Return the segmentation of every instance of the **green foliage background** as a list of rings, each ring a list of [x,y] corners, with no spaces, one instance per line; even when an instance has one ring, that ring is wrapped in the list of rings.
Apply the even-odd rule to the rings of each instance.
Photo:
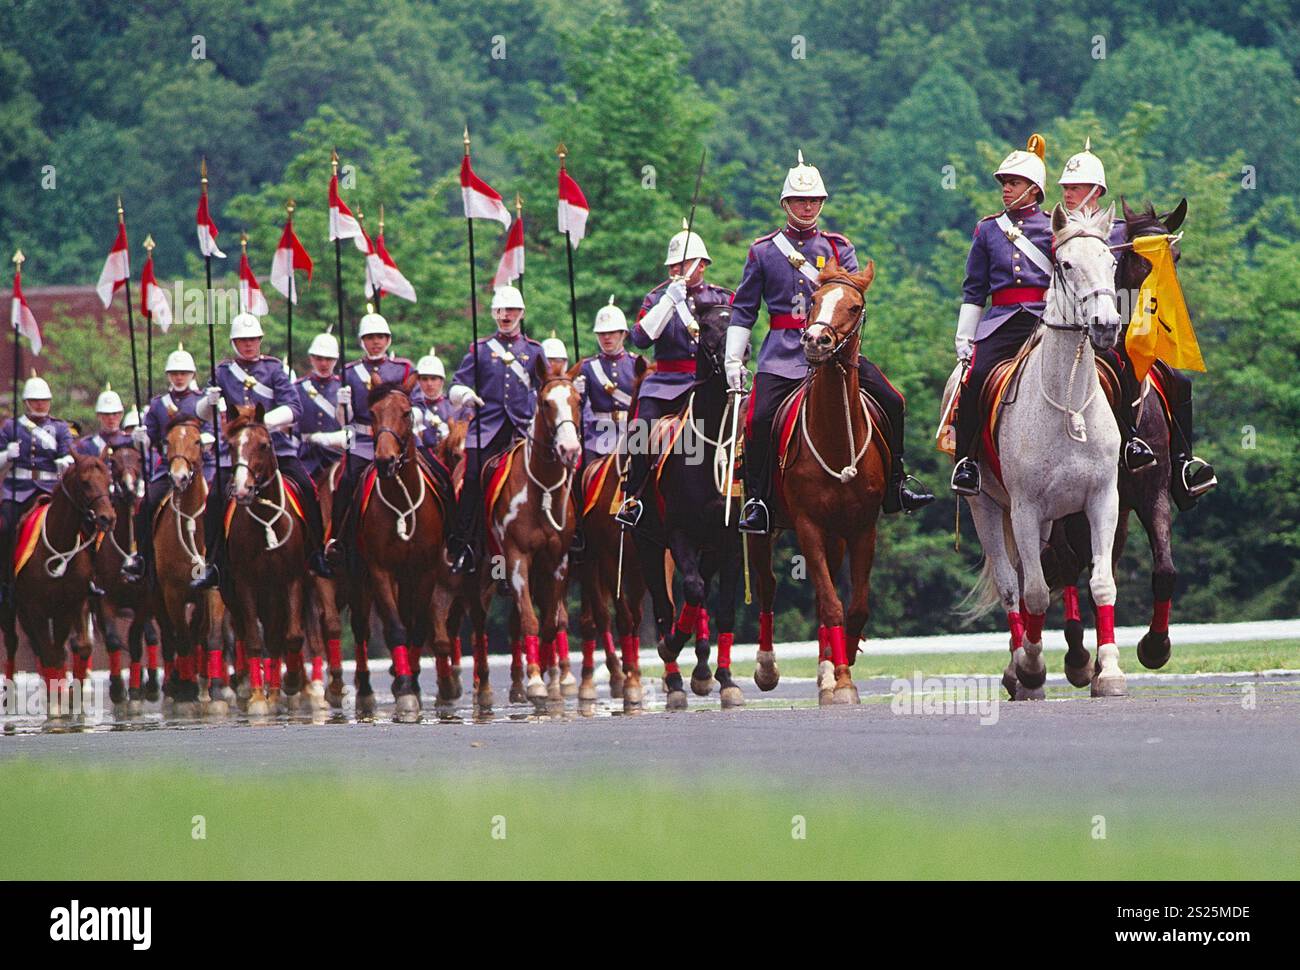
[[[593,205],[589,236],[575,256],[583,349],[591,351],[590,319],[611,293],[628,313],[659,279],[663,245],[687,211],[701,149],[710,152],[696,224],[714,255],[711,279],[734,287],[751,238],[777,224],[779,181],[800,147],[831,186],[824,224],[847,233],[877,265],[865,347],[909,398],[909,464],[944,497],[922,515],[883,524],[874,578],[873,635],[957,628],[949,609],[969,583],[979,550],[968,522],[960,555],[952,551],[953,502],[946,496],[947,465],[929,441],[946,373],[970,227],[999,204],[990,168],[1035,129],[1046,134],[1050,174],[1089,137],[1107,164],[1112,198],[1190,204],[1180,272],[1210,372],[1197,377],[1197,432],[1222,486],[1175,527],[1181,577],[1175,617],[1210,621],[1296,614],[1300,594],[1300,393],[1293,375],[1300,345],[1300,81],[1300,22],[1287,0],[1056,4],[1023,0],[833,0],[798,8],[749,0],[698,0],[690,5],[616,0],[330,2],[187,0],[165,4],[15,0],[0,7],[0,247],[25,249],[27,284],[93,282],[113,234],[113,197],[124,196],[138,271],[144,233],[153,234],[160,277],[202,281],[192,222],[199,156],[206,154],[230,287],[241,229],[272,308],[269,345],[283,347],[284,305],[266,278],[288,197],[298,201],[295,223],[317,266],[294,316],[299,363],[309,335],[334,320],[333,257],[325,236],[330,147],[356,172],[345,198],[372,223],[384,204],[388,247],[419,293],[419,303],[385,302],[399,352],[414,358],[433,346],[454,364],[469,341],[468,270],[457,180],[463,125],[470,124],[476,171],[510,199],[523,196],[528,248],[525,284],[532,333],[569,329],[563,239],[554,231],[555,144],[567,143],[571,169]],[[129,386],[127,350],[59,320],[45,320],[50,355],[63,367],[54,383],[71,416],[87,420],[103,379]],[[1146,618],[1148,556],[1134,538],[1120,572],[1122,623]],[[777,636],[805,639],[810,591],[785,570]],[[502,242],[499,227],[478,223],[479,302],[485,301]],[[361,256],[349,246],[343,254],[349,332],[363,308]]]

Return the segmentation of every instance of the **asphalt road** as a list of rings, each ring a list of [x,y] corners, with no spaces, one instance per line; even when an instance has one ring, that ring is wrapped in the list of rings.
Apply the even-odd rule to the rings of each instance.
[[[438,716],[426,682],[425,709],[418,724],[394,724],[387,676],[377,665],[373,676],[381,709],[373,721],[357,722],[351,709],[327,716],[272,717],[255,723],[238,714],[217,722],[168,723],[154,710],[133,722],[50,729],[34,718],[5,717],[0,763],[16,756],[61,763],[83,761],[99,765],[177,763],[205,772],[240,775],[301,770],[345,774],[361,770],[381,776],[467,778],[482,774],[555,779],[586,774],[617,776],[631,772],[684,781],[722,774],[812,784],[1002,804],[1013,811],[1027,793],[1073,802],[1101,797],[1179,805],[1190,796],[1209,803],[1288,799],[1300,788],[1300,674],[1133,678],[1125,698],[1093,699],[1052,677],[1046,701],[944,710],[930,706],[954,695],[929,685],[910,708],[898,703],[888,680],[859,681],[863,704],[818,710],[814,682],[787,678],[769,695],[744,682],[748,706],[723,712],[716,697],[692,697],[687,712],[664,712],[661,693],[649,695],[646,712],[628,717],[600,684],[601,698],[587,715],[570,699],[561,712],[538,716],[522,705],[504,705],[508,679],[493,676],[500,706],[492,718],[475,721],[467,692],[454,712]],[[996,682],[984,678],[984,699],[997,698]]]

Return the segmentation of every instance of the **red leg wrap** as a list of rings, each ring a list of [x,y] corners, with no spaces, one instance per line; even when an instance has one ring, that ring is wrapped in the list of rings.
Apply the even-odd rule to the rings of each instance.
[[[583,639],[582,650],[583,656],[582,667],[584,676],[594,669],[594,663],[596,644],[596,639]]]
[[[1040,614],[1026,613],[1024,617],[1025,621],[1025,638],[1027,642],[1034,643],[1041,643],[1045,614]]]
[[[269,691],[276,692],[280,690],[282,685],[282,679],[281,662],[279,658],[265,658],[265,661],[268,665],[267,687]]]
[[[454,664],[460,665],[462,658],[462,642],[460,636],[456,636],[451,639],[451,659]]]
[[[312,657],[312,667],[311,680],[314,682],[323,682],[324,658],[319,655]]]
[[[252,690],[260,690],[263,686],[264,681],[263,674],[263,666],[259,658],[255,657],[248,657],[248,664],[249,685]]]
[[[680,669],[679,664],[674,661],[665,663],[665,675],[674,674],[680,674]]]
[[[769,611],[760,612],[759,621],[759,650],[771,651],[773,646],[773,613]]]
[[[734,639],[734,633],[720,633],[717,639],[717,664],[718,668],[729,668],[731,665],[731,651]]]
[[[527,662],[530,665],[540,665],[541,657],[540,655],[541,649],[539,637],[535,635],[529,635],[523,637],[523,652]]]
[[[392,648],[391,655],[395,675],[399,677],[406,676],[411,676],[411,668],[409,658],[408,648],[403,645],[399,645]]]
[[[1155,601],[1153,605],[1153,614],[1150,628],[1152,632],[1167,634],[1169,629],[1169,621],[1172,603],[1171,599],[1163,601]]]
[[[1010,650],[1013,652],[1023,645],[1025,633],[1025,626],[1022,614],[1018,612],[1013,611],[1007,613],[1007,619],[1010,632]]]
[[[569,662],[570,652],[567,630],[561,629],[556,632],[555,645],[556,654],[558,662]]]
[[[326,657],[330,670],[337,670],[341,668],[342,661],[341,656],[341,644],[339,639],[331,639],[327,641],[326,650]]]
[[[687,603],[683,606],[676,625],[676,630],[683,633],[690,634],[696,629],[700,608]]]
[[[613,659],[617,656],[613,633],[611,631],[607,631],[603,634],[604,650],[606,657],[607,663],[612,663]]]
[[[627,635],[622,638],[622,661],[625,672],[639,671],[639,637],[635,635]]]
[[[696,623],[696,639],[700,641],[708,641],[710,637],[709,622],[709,616],[707,610],[701,606],[699,611]]]
[[[115,650],[109,652],[109,658],[110,676],[120,678],[122,670],[123,656],[123,651],[119,650]],[[12,680],[12,675],[7,674]]]
[[[207,652],[208,670],[208,678],[210,681],[219,682],[223,680],[225,676],[225,665],[222,649],[212,649]]]
[[[73,659],[73,676],[75,680],[82,681],[86,679],[89,674],[89,658],[83,658],[74,654]]]
[[[129,666],[129,687],[133,689],[140,689],[142,682],[142,664],[138,662],[131,662]]]
[[[1097,605],[1096,610],[1097,646],[1115,643],[1114,622],[1114,604],[1105,606]]]
[[[827,633],[830,650],[830,658],[836,667],[847,665],[848,661],[844,630],[842,626],[833,626],[828,628]]]
[[[1079,595],[1077,586],[1070,585],[1063,588],[1063,595],[1065,618],[1068,621],[1073,620],[1078,622],[1081,618],[1079,603]]]
[[[153,669],[159,668],[160,649],[159,645],[148,645],[146,648],[146,658],[147,666]]]

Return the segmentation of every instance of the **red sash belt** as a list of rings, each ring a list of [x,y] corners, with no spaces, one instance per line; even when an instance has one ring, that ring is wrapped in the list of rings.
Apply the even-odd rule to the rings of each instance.
[[[805,318],[786,314],[770,314],[770,329],[780,330],[799,329],[803,329],[805,322]]]
[[[694,359],[676,359],[670,360],[656,359],[655,364],[657,372],[662,373],[694,373],[696,367],[696,363]]]
[[[1046,293],[1045,289],[1033,287],[1010,287],[995,291],[992,295],[992,305],[997,306],[1005,306],[1025,303],[1044,302]]]

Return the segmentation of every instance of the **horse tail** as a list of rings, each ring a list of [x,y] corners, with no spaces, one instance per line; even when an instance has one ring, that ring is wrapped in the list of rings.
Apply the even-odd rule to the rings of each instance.
[[[996,586],[991,562],[986,556],[975,584],[953,610],[962,620],[963,625],[968,625],[991,612],[1000,603],[1001,598]]]

